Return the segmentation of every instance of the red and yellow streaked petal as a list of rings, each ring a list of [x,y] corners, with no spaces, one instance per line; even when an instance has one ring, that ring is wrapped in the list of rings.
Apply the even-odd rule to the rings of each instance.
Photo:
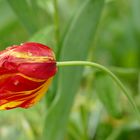
[[[41,89],[37,91],[33,99],[26,102],[26,105],[24,104],[25,105],[21,104],[20,107],[27,108],[32,106],[38,102],[39,100],[40,102],[40,100],[44,95],[45,91],[46,93],[51,83],[52,79],[51,77],[50,79],[47,80],[49,81],[45,81],[47,82],[43,84],[42,88],[39,88]]]
[[[33,77],[39,79],[48,79],[48,78],[53,76],[56,72],[56,64],[53,62],[48,63],[48,62],[46,63],[36,63],[32,64],[28,63],[23,64],[18,67],[18,71],[28,76]]]
[[[30,53],[31,54],[34,56],[40,56],[43,57],[41,56],[47,57],[51,57],[49,58],[55,59],[55,57],[54,53],[51,48],[48,47],[42,44],[38,43],[31,42],[27,42],[27,43],[22,44],[18,47],[17,47],[13,49],[17,52],[28,53],[30,57]]]
[[[47,91],[50,84],[52,80],[52,78],[48,79],[43,85],[40,85],[42,86],[38,88],[30,91],[20,92],[16,92],[16,95],[15,92],[11,92],[10,94],[11,96],[6,97],[0,100],[0,110],[5,110],[6,108],[6,110],[18,107],[27,108],[31,107],[32,106],[38,102],[43,96],[46,91]],[[12,94],[13,93],[15,94]]]
[[[13,75],[15,76],[11,76],[4,79],[0,81],[0,87],[1,87],[0,91],[4,90],[8,90],[16,92],[24,91],[27,90],[25,91],[30,90],[32,90],[42,85],[45,81],[38,82],[30,80],[21,76],[17,74]]]
[[[3,110],[15,108],[19,107],[26,108],[30,107],[40,100],[44,94],[47,90],[53,77],[57,71],[55,58],[54,54],[52,50],[46,46],[38,43],[25,43],[19,46],[14,46],[9,48],[4,51],[0,52],[0,105],[0,110]]]

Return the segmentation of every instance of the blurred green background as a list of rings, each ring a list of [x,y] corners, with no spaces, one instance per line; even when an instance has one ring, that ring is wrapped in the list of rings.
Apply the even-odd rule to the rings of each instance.
[[[106,66],[115,73],[124,84],[130,94],[134,99],[139,109],[140,107],[140,22],[140,0],[67,0],[0,0],[0,49],[2,50],[7,47],[14,44],[18,44],[29,41],[39,42],[48,45],[55,51],[57,60],[59,61],[66,60],[87,60],[96,62]],[[118,87],[110,77],[101,72],[90,68],[73,67],[69,68],[60,68],[45,98],[35,106],[29,109],[20,109],[20,108],[8,111],[0,111],[0,140],[140,140],[140,124],[134,112],[127,99]]]

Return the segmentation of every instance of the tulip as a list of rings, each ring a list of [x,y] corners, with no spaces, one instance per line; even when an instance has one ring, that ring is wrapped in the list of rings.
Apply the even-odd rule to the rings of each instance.
[[[7,110],[19,107],[24,108],[28,108],[32,106],[38,102],[42,97],[47,90],[51,82],[53,77],[57,71],[56,64],[55,56],[52,50],[48,47],[42,44],[32,42],[28,42],[20,45],[15,45],[4,50],[0,52],[0,110]]]

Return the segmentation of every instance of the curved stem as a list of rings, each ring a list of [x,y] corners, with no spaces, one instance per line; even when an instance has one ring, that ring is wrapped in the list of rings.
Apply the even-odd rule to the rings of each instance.
[[[63,62],[57,62],[57,66],[59,67],[66,66],[90,66],[98,69],[103,71],[109,75],[116,83],[120,88],[126,96],[128,99],[131,105],[134,109],[140,121],[140,114],[138,109],[136,105],[134,100],[133,99],[129,94],[127,90],[122,83],[117,77],[117,76],[110,71],[110,70],[103,66],[99,64],[93,62],[83,61],[65,61]]]

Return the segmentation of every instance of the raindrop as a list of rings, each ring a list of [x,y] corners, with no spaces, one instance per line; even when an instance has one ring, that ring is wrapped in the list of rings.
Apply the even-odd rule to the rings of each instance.
[[[14,85],[18,85],[19,83],[19,81],[17,79],[14,83]]]
[[[32,56],[32,53],[30,52],[27,53],[29,54],[27,55]]]

